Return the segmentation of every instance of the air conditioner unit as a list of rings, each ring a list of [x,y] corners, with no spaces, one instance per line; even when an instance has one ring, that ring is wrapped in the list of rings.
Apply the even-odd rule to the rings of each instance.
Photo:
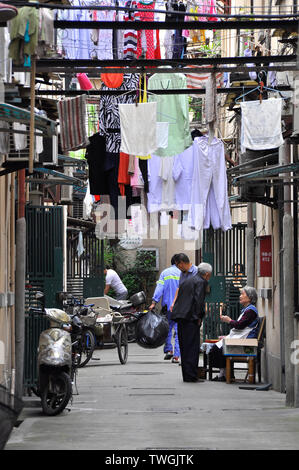
[[[58,136],[54,135],[50,137],[43,137],[43,152],[41,152],[38,156],[38,161],[41,163],[45,166],[50,165],[57,165],[58,159]]]
[[[62,202],[72,202],[73,200],[73,186],[71,185],[62,185],[61,188],[61,196],[60,198]]]
[[[66,185],[61,185],[61,196],[60,198],[62,202],[73,202],[73,185],[71,184],[64,184]],[[64,170],[64,174],[68,176],[73,176],[73,168],[71,167],[65,167]]]
[[[10,123],[7,127],[7,132],[3,132],[2,135],[3,139],[9,139],[9,151],[7,155],[7,161],[15,162],[20,161],[28,161],[29,159],[30,146],[29,127],[23,124],[21,129],[18,123]],[[38,162],[38,154],[34,151],[34,162]],[[6,123],[2,123],[3,127]],[[21,139],[18,138],[21,137]]]

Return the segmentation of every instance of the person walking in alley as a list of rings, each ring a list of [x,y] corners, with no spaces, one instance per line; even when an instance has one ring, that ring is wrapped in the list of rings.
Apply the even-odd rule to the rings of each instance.
[[[177,290],[176,290],[174,298],[171,306],[170,307],[170,311],[172,311],[174,305],[177,298],[178,293],[181,283],[185,281],[188,278],[193,276],[197,274],[198,268],[190,262],[190,261],[187,255],[183,253],[179,253],[181,254],[176,255],[176,264],[177,268],[181,271],[179,283]]]
[[[150,310],[155,308],[156,304],[161,300],[162,312],[165,311],[169,324],[169,332],[164,347],[164,359],[167,360],[172,359],[172,363],[179,363],[180,353],[177,330],[177,323],[170,319],[171,314],[170,309],[177,289],[179,284],[180,275],[180,271],[176,266],[176,259],[177,255],[174,255],[171,259],[171,266],[161,272],[155,291],[152,298],[152,303],[149,308]],[[173,329],[174,331],[174,351],[173,348],[172,341]]]
[[[205,298],[208,282],[212,274],[212,266],[207,263],[201,263],[198,267],[197,274],[190,276],[183,282],[180,285],[175,303],[172,310],[171,319],[178,323],[178,335],[181,354],[181,361],[183,382],[197,382],[201,381],[198,377],[198,366],[200,347],[200,329],[203,318],[205,314]]]
[[[104,274],[106,277],[104,292],[104,295],[107,295],[110,289],[110,288],[114,291],[116,300],[123,300],[127,299],[128,294],[128,290],[127,289],[122,282],[118,274],[113,269],[109,269],[107,266],[104,270]]]

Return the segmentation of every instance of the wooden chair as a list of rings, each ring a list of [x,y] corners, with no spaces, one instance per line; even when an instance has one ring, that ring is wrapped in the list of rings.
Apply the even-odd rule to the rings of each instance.
[[[256,372],[257,370],[258,374],[258,379],[261,383],[261,351],[264,346],[265,335],[266,317],[259,317],[259,328],[257,340],[258,341],[257,354],[256,356],[248,356],[244,355],[240,356],[226,356],[226,383],[231,383],[232,379],[231,378],[232,372],[234,371],[234,362],[243,363],[248,363],[248,367],[246,376],[244,381],[247,381],[251,384],[255,384]],[[239,368],[235,368],[236,369],[243,370]]]

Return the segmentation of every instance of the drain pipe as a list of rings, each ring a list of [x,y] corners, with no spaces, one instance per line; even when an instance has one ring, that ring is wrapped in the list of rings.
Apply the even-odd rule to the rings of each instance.
[[[283,290],[284,294],[283,303],[284,335],[285,361],[285,376],[286,398],[286,406],[294,406],[295,402],[295,366],[292,362],[291,357],[295,330],[294,327],[294,239],[293,235],[294,231],[293,218],[291,214],[291,189],[289,184],[284,184],[284,205],[283,228]],[[285,142],[279,149],[279,157],[280,163],[285,165],[290,163],[290,147],[289,143]],[[290,182],[286,178],[285,183]]]
[[[253,204],[248,202],[247,215],[247,226],[246,233],[247,255],[247,262],[246,260],[247,268],[247,285],[254,287],[255,275],[255,250],[254,235],[253,212]]]
[[[16,394],[20,399],[23,394],[23,380],[24,358],[24,349],[25,343],[24,339],[25,335],[25,266],[26,258],[25,254],[26,244],[26,222],[24,217],[17,219],[16,226],[16,261],[17,265],[16,269],[15,284],[16,301],[15,306],[15,316],[16,320],[15,327],[15,342],[16,364]]]

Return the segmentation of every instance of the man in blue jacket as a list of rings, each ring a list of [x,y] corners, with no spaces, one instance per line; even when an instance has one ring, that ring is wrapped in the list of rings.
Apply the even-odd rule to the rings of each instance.
[[[152,303],[148,309],[153,309],[162,297],[161,303],[162,307],[162,311],[166,311],[167,318],[169,323],[169,332],[164,346],[165,360],[172,359],[172,363],[179,363],[180,351],[177,332],[177,323],[170,319],[171,312],[170,311],[170,307],[174,299],[179,284],[180,274],[180,270],[176,266],[176,259],[177,255],[174,255],[171,260],[171,266],[161,272],[152,300]],[[173,328],[175,332],[174,352],[173,350],[172,337]]]

